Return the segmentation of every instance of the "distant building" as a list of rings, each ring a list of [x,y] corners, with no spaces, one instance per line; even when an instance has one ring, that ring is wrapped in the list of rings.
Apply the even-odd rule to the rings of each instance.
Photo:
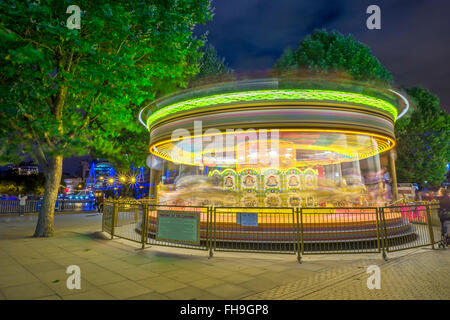
[[[39,172],[39,167],[32,161],[28,161],[30,162],[22,162],[18,165],[14,167],[14,170],[20,175],[29,175],[38,174]]]
[[[68,177],[63,179],[66,186],[68,189],[68,193],[73,193],[71,192],[77,191],[82,189],[82,186],[80,186],[82,182],[82,178],[80,177]]]
[[[89,176],[90,169],[90,165],[88,161],[84,161],[84,160],[80,162],[81,176],[82,180],[85,182],[86,182]]]

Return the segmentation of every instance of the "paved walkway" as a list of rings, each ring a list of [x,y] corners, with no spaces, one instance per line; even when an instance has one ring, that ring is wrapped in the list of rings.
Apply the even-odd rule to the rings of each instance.
[[[296,262],[296,257],[292,255],[233,253],[216,252],[214,258],[208,259],[207,252],[154,246],[141,251],[139,244],[119,239],[110,240],[106,234],[101,233],[101,216],[93,214],[66,214],[55,216],[56,236],[52,238],[32,238],[37,216],[13,217],[0,217],[0,299],[227,299],[450,299],[450,250],[434,250],[424,248],[389,254],[389,261],[384,262],[379,254],[356,255],[328,255],[304,256],[302,265]],[[81,289],[68,290],[65,284],[69,275],[65,273],[68,265],[78,265],[81,269]],[[369,276],[366,272],[367,267],[375,264],[381,268],[381,290],[367,290],[366,281]]]

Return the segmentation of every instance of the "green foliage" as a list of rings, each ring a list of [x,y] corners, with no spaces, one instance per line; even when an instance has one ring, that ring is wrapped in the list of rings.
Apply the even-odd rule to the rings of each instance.
[[[0,194],[14,195],[25,194],[32,194],[39,195],[43,194],[45,178],[43,174],[41,173],[30,175],[19,175],[11,170],[4,173],[0,180]]]
[[[398,179],[399,182],[416,182],[422,185],[438,186],[445,180],[446,166],[450,161],[450,150],[449,146],[450,138],[450,118],[449,114],[440,108],[439,98],[433,95],[425,89],[421,88],[413,88],[406,91],[415,103],[415,109],[406,117],[402,118],[397,121],[395,129],[398,146],[397,149],[398,158],[396,162]]]
[[[199,50],[200,54],[200,58],[197,62],[198,67],[199,71],[191,81],[190,86],[196,86],[204,83],[222,81],[232,80],[234,71],[228,67],[228,66],[225,62],[225,58],[218,55],[215,47],[210,44],[207,44]]]
[[[121,162],[128,159],[136,164],[144,164],[147,153],[148,134],[137,120],[141,104],[178,87],[187,86],[187,80],[198,72],[198,67],[192,61],[199,60],[199,48],[203,45],[203,41],[194,37],[192,31],[195,24],[204,23],[212,17],[208,0],[124,1],[89,0],[65,1],[56,0],[26,1],[11,1],[0,1],[0,83],[0,145],[13,147],[2,147],[0,156],[4,162],[21,154],[32,154],[46,173],[48,159],[57,156],[83,155],[89,152],[93,155]],[[82,9],[80,30],[71,30],[66,27],[67,14],[65,9],[72,4],[78,5]]]
[[[225,58],[219,56],[216,50],[211,44],[202,47],[200,51],[202,55],[199,64],[199,72],[197,76],[200,77],[210,75],[214,75],[229,74],[233,71],[227,66],[225,62]]]
[[[291,49],[287,49],[282,56],[276,63],[274,67],[275,71],[286,71],[298,68],[305,68],[317,72],[345,72],[357,80],[371,80],[382,81],[388,83],[392,83],[392,76],[380,63],[372,54],[370,48],[357,41],[351,36],[346,37],[339,33],[335,32],[328,32],[324,30],[315,30],[312,34],[308,36],[300,42],[299,48],[295,51]]]
[[[276,62],[274,66],[274,70],[280,72],[285,71],[294,70],[298,68],[298,63],[297,52],[290,47],[289,47],[284,50],[284,51],[282,55]]]

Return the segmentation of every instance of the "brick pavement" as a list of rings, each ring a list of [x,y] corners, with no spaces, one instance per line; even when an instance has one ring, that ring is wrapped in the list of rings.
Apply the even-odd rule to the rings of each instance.
[[[304,256],[302,264],[298,264],[294,255],[233,253],[217,252],[212,259],[208,259],[207,252],[155,246],[140,251],[139,244],[123,240],[110,240],[102,233],[100,216],[89,214],[67,214],[54,217],[57,233],[54,238],[40,239],[31,238],[37,217],[0,217],[0,299],[450,299],[450,250],[434,250],[423,248],[389,254],[389,261],[385,262],[379,254],[351,255],[328,255]],[[369,290],[366,286],[366,268],[373,263],[381,267],[381,290]],[[65,283],[67,278],[66,269],[71,263],[81,267],[81,290],[68,290]]]

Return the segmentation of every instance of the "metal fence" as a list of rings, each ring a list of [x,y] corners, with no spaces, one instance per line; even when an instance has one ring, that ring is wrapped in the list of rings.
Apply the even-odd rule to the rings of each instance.
[[[143,248],[147,245],[157,245],[179,247],[209,251],[211,257],[215,251],[228,251],[296,254],[300,263],[302,255],[315,254],[366,253],[382,253],[385,258],[386,253],[425,246],[433,246],[440,238],[438,228],[432,225],[431,211],[434,204],[399,204],[395,206],[379,207],[294,208],[282,207],[271,208],[263,207],[216,207],[194,206],[157,205],[150,201],[115,201],[106,201],[103,209],[102,230],[111,234],[111,239],[115,236],[141,243]],[[176,238],[184,232],[183,228],[190,228],[196,232],[190,241]],[[174,217],[186,219],[171,220]]]
[[[102,221],[102,231],[111,234],[112,238],[114,234],[114,213],[115,207],[113,203],[114,202],[105,201],[103,208]]]
[[[17,213],[21,213],[20,202],[19,200],[0,200],[0,214]],[[35,200],[28,200],[25,205],[23,209],[24,209],[23,212],[27,213],[40,211],[39,210],[41,201]]]
[[[213,224],[213,249],[217,251],[240,251],[284,253],[296,253],[299,241],[296,223],[295,209],[291,208],[241,207],[214,207]]]
[[[193,206],[156,205],[148,201],[105,201],[103,209],[102,226],[102,230],[111,234],[111,239],[115,236],[121,238],[141,243],[144,248],[146,244],[151,245],[158,245],[196,249],[203,250],[208,250],[211,246],[211,212],[209,207]],[[156,232],[159,227],[163,216],[168,214],[173,215],[182,215],[186,217],[195,219],[198,226],[198,235],[196,241],[189,242],[185,241],[178,241],[175,239],[167,239]]]
[[[434,235],[433,226],[431,222],[430,205],[414,204],[406,204],[404,205],[393,206],[381,208],[383,220],[383,234],[385,241],[385,247],[387,252],[391,252],[430,245],[434,247],[435,240]],[[390,226],[388,221],[394,222]],[[388,232],[388,228],[391,228],[391,232]]]
[[[380,234],[380,228],[378,208],[370,207],[363,208],[345,207],[340,208],[300,208],[300,218],[301,254],[347,253],[375,253],[381,251]]]
[[[57,200],[55,206],[55,212],[72,212],[91,211],[95,211],[94,205],[95,199],[78,199],[74,200],[68,199],[66,200]],[[0,214],[17,214],[21,213],[21,208],[19,200],[0,200]],[[23,210],[24,213],[30,213],[39,212],[42,204],[42,200],[27,200]]]
[[[211,236],[210,238],[212,224],[211,221],[211,212],[210,207],[200,206],[192,206],[160,205],[150,204],[146,206],[148,214],[145,223],[146,239],[146,243],[152,245],[158,245],[188,248],[202,250],[208,250],[211,246]],[[162,228],[162,215],[175,215],[179,217],[182,216],[190,220],[197,225],[197,232],[196,239],[192,239],[192,241],[186,241],[174,239],[170,239],[157,232],[158,228]],[[179,230],[174,230],[174,233],[181,231]]]

